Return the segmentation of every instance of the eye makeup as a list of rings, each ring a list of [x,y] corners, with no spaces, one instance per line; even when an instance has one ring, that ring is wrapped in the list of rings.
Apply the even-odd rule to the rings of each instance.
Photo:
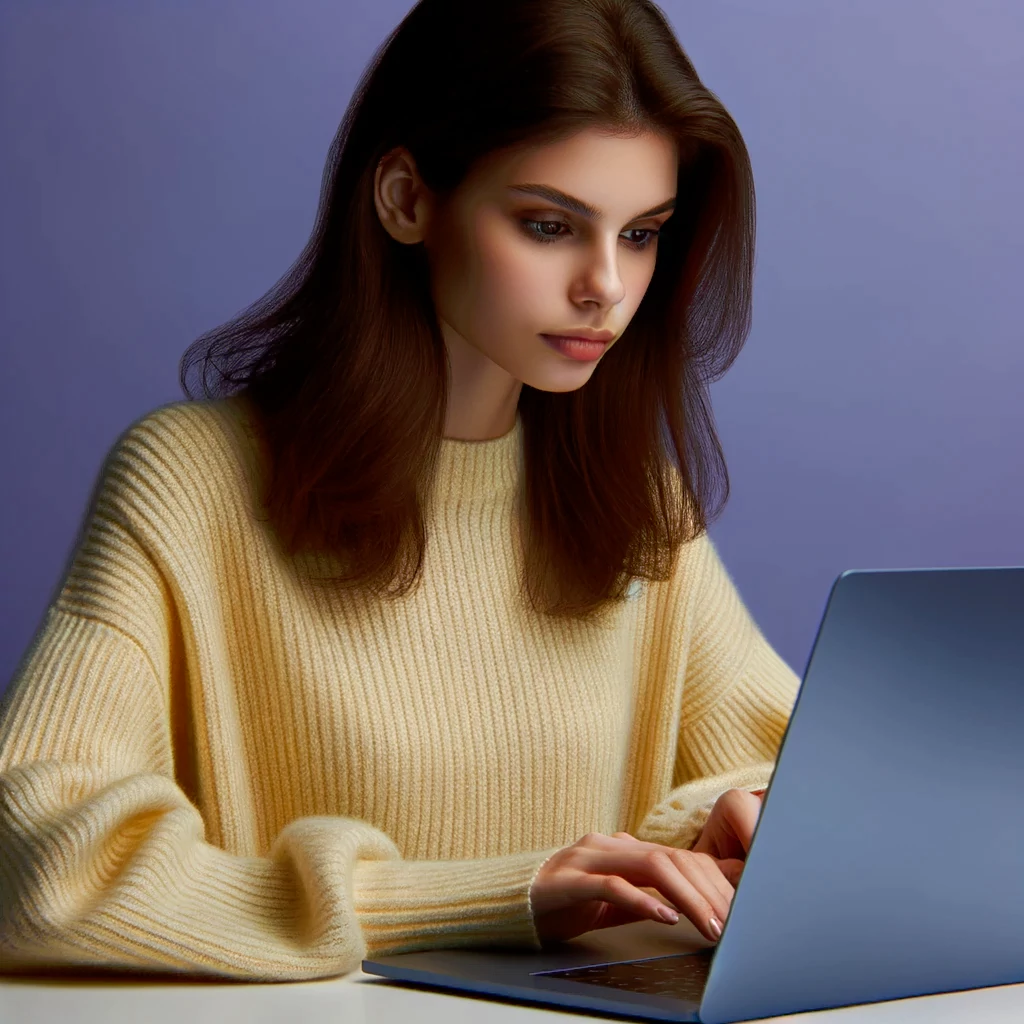
[[[531,238],[546,245],[557,241],[567,236],[560,234],[552,234],[539,229],[550,226],[570,228],[568,224],[559,220],[519,219],[524,231]],[[626,240],[626,245],[635,251],[641,252],[650,248],[655,244],[660,231],[656,229],[640,228],[627,229],[623,234],[639,234],[645,236],[639,241]]]

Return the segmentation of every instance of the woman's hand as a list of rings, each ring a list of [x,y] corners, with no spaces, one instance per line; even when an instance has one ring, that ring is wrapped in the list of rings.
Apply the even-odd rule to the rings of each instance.
[[[718,798],[698,839],[692,849],[723,861],[740,862],[740,872],[730,873],[730,883],[735,886],[749,850],[762,805],[761,795],[738,789],[729,789]]]
[[[542,941],[565,940],[592,930],[620,925],[646,919],[674,923],[679,917],[654,896],[642,891],[641,887],[655,888],[708,939],[717,942],[735,890],[727,875],[738,875],[742,862],[721,860],[704,852],[688,851],[641,841],[622,831],[610,836],[593,832],[551,856],[535,877],[530,893],[535,925]]]

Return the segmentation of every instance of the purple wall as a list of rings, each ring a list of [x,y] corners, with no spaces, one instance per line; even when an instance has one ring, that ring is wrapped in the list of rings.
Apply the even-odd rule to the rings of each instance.
[[[733,484],[732,501],[711,531],[753,614],[783,657],[801,673],[832,581],[845,568],[1024,564],[1021,528],[1024,350],[1018,279],[1024,266],[1024,75],[1024,7],[1013,0],[868,0],[839,4],[810,0],[661,1],[701,76],[736,117],[751,150],[758,191],[759,236],[754,328],[743,356],[712,392]],[[6,686],[60,581],[102,459],[121,430],[157,405],[180,399],[176,363],[191,340],[254,301],[285,272],[311,231],[327,149],[364,62],[411,5],[405,0],[164,4],[155,0],[4,2],[0,2],[0,330],[0,692]]]

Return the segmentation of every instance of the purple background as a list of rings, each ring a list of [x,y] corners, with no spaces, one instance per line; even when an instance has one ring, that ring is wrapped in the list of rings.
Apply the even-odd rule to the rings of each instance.
[[[1024,363],[1019,280],[1024,264],[1024,74],[1024,6],[1015,0],[859,0],[840,4],[809,0],[661,2],[700,75],[734,115],[750,147],[758,193],[759,236],[754,325],[746,350],[712,394],[734,488],[726,513],[710,530],[750,609],[783,658],[802,673],[832,581],[846,568],[1024,564],[1021,528]],[[0,691],[5,688],[58,586],[103,458],[118,435],[145,412],[181,397],[177,362],[190,341],[254,301],[287,270],[311,231],[328,146],[364,63],[411,5],[407,0],[225,0],[169,4],[155,0],[0,2],[0,274]]]

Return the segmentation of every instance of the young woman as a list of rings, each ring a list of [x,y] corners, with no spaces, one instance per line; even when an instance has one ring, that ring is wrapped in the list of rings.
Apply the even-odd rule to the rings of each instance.
[[[698,78],[661,13],[649,0],[422,0],[387,41],[362,79],[332,149],[315,234],[290,276],[249,314],[199,340],[182,361],[186,400],[159,408],[128,428],[109,453],[65,578],[10,687],[0,719],[0,962],[19,970],[68,963],[270,980],[321,977],[355,970],[364,955],[441,946],[533,945],[632,920],[687,917],[713,942],[725,918],[799,682],[753,623],[705,530],[727,498],[728,482],[706,389],[734,360],[749,330],[755,203],[748,155],[733,120]],[[185,385],[188,367],[203,356],[203,399]]]

